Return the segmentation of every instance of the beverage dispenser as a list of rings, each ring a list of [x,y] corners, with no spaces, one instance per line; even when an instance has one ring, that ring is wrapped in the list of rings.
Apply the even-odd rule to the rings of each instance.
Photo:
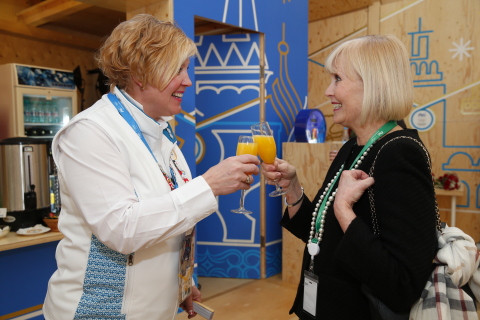
[[[48,159],[48,141],[32,138],[17,137],[5,139],[0,141],[0,193],[1,207],[7,208],[7,215],[0,224],[10,225],[12,231],[16,231],[20,228],[28,228],[42,223],[43,217],[50,212],[50,197]]]

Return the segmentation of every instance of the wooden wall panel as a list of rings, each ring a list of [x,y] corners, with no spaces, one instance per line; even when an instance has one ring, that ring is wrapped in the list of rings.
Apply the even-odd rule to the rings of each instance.
[[[308,29],[309,43],[308,52],[309,58],[313,58],[317,54],[338,41],[342,40],[346,37],[359,31],[367,26],[368,9],[363,9],[357,11],[345,14],[345,15],[333,17],[309,23]]]
[[[144,13],[152,15],[162,20],[169,21],[173,20],[173,0],[161,0],[157,3],[153,4],[130,11],[127,12],[127,20],[133,18],[135,15]]]
[[[376,0],[346,0],[340,1],[332,0],[334,1],[316,0],[309,0],[309,21],[311,22],[328,18],[329,17],[345,14],[353,11],[361,9],[366,8],[372,4]]]
[[[304,143],[283,143],[283,158],[296,167],[298,176],[306,195],[312,200],[322,184],[330,163],[328,156],[331,143],[325,143],[314,144]],[[282,279],[289,283],[298,284],[300,279],[303,251],[305,244],[300,240],[284,229],[282,242],[283,244],[282,267]]]

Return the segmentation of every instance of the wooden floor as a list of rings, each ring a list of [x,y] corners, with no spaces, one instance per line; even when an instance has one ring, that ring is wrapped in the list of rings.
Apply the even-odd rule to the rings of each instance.
[[[202,298],[202,303],[215,310],[213,320],[251,320],[255,319],[270,320],[299,320],[295,315],[289,315],[288,312],[293,302],[296,291],[296,285],[290,284],[281,280],[281,274],[269,278],[260,280],[242,279],[218,278],[199,277],[199,282],[201,286]],[[178,314],[175,320],[184,320],[188,319],[187,314],[183,312]],[[205,319],[198,315],[193,319],[198,320]],[[480,320],[480,308],[478,308],[478,314]]]
[[[260,280],[244,279],[216,278],[200,277],[198,282],[200,283],[202,295],[202,303],[215,310],[213,319],[243,320],[257,319],[274,320],[297,320],[298,316],[288,314],[296,293],[296,285],[290,284],[282,281],[281,274],[269,278]],[[188,319],[187,314],[183,312],[178,314],[175,320],[184,320]],[[198,315],[194,319],[199,320],[204,319]]]

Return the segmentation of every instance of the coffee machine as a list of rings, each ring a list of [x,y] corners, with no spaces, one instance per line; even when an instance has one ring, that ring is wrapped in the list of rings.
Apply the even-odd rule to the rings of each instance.
[[[5,139],[0,141],[0,207],[7,209],[7,216],[0,220],[0,224],[9,225],[13,232],[21,228],[32,227],[43,222],[43,218],[51,211],[50,194],[49,167],[49,158],[48,151],[49,141],[32,138],[17,137]]]

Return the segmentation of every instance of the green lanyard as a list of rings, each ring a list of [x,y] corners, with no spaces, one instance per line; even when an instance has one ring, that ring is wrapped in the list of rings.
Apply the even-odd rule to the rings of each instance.
[[[357,162],[359,158],[363,156],[365,151],[380,138],[393,129],[397,125],[396,121],[390,121],[385,124],[377,131],[371,137],[359,153],[353,162],[349,169],[350,171],[354,167]],[[332,191],[334,186],[339,178],[342,171],[343,171],[344,163],[340,169],[334,180],[331,184],[324,198],[318,211],[316,222],[316,233],[318,233],[320,228],[320,222],[323,215],[322,213],[324,209]],[[318,238],[313,238],[312,240],[313,244],[318,242]]]

